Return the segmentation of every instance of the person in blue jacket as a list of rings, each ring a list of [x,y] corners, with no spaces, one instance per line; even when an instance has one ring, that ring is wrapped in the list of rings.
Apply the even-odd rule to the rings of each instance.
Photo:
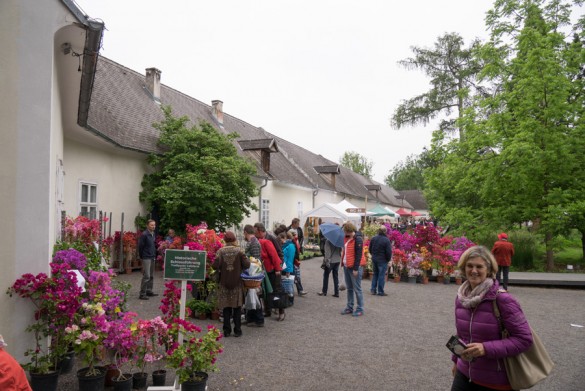
[[[294,277],[294,262],[296,247],[292,240],[292,235],[286,232],[280,232],[279,237],[282,243],[282,248],[284,259],[282,266],[282,279],[289,279],[292,274]],[[294,292],[291,284],[291,291],[286,292],[289,294],[291,306],[294,301]]]
[[[371,295],[388,296],[384,291],[386,273],[387,273],[389,263],[392,257],[392,250],[391,243],[386,234],[388,229],[382,225],[378,231],[378,234],[370,240],[369,251],[372,257],[373,269],[374,270],[371,287]]]

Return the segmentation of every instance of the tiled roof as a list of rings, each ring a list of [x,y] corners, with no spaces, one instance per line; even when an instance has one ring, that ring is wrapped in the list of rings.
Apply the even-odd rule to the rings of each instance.
[[[332,165],[328,166],[315,166],[314,168],[316,172],[322,174],[327,173],[338,174],[340,173],[339,166],[340,165]]]
[[[425,198],[423,194],[420,190],[403,190],[398,193],[404,196],[405,201],[407,201],[414,209],[421,210],[428,210],[428,205]]]
[[[268,174],[262,171],[260,150],[271,149],[270,162],[270,177],[278,181],[303,187],[335,191],[357,197],[366,197],[375,201],[375,192],[366,190],[366,185],[381,185],[381,189],[377,193],[378,202],[397,206],[402,204],[395,198],[398,194],[395,190],[364,177],[323,157],[224,112],[222,127],[218,124],[212,113],[212,107],[161,83],[160,101],[162,105],[170,105],[175,116],[187,116],[194,123],[205,121],[213,125],[218,131],[226,133],[236,132],[239,136],[236,144],[241,155],[250,159],[256,164],[258,175],[264,177]],[[120,147],[148,153],[161,151],[157,145],[159,133],[152,125],[165,119],[160,106],[145,87],[145,76],[104,57],[99,57],[88,119],[88,127],[94,132]],[[321,174],[316,170],[320,166],[323,172],[332,172],[334,166],[339,172],[333,188],[328,174]]]

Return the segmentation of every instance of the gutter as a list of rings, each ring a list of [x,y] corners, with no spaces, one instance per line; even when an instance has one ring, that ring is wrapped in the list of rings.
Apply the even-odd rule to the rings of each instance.
[[[104,28],[104,23],[92,20],[87,21],[85,46],[83,52],[83,61],[79,100],[78,109],[78,115],[77,124],[86,128],[87,124],[91,97],[92,93],[99,54]]]
[[[318,194],[320,189],[319,189],[318,185],[317,188],[313,190],[312,195],[312,209],[316,208],[315,207],[315,198]]]

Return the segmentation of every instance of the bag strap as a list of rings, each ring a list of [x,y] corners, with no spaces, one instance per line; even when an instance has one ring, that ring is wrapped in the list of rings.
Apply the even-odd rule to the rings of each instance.
[[[498,306],[497,301],[498,296],[500,293],[504,293],[508,292],[504,289],[499,288],[496,293],[496,297],[493,301],[493,311],[498,321],[498,323],[502,337],[502,339],[507,338],[509,334],[504,325],[503,321],[501,317],[501,313]]]

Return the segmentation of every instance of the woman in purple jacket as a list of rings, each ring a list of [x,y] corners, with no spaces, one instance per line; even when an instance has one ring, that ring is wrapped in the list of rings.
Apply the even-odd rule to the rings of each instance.
[[[520,306],[514,297],[499,288],[496,276],[498,265],[488,248],[481,246],[474,246],[465,251],[459,260],[458,267],[466,277],[466,281],[459,288],[456,300],[455,312],[457,335],[467,346],[460,357],[452,356],[454,362],[452,391],[483,390],[512,390],[508,380],[503,359],[509,356],[517,355],[527,350],[532,344],[531,330]],[[509,334],[509,338],[501,339],[500,325],[493,311],[493,302],[496,298],[503,323]]]

